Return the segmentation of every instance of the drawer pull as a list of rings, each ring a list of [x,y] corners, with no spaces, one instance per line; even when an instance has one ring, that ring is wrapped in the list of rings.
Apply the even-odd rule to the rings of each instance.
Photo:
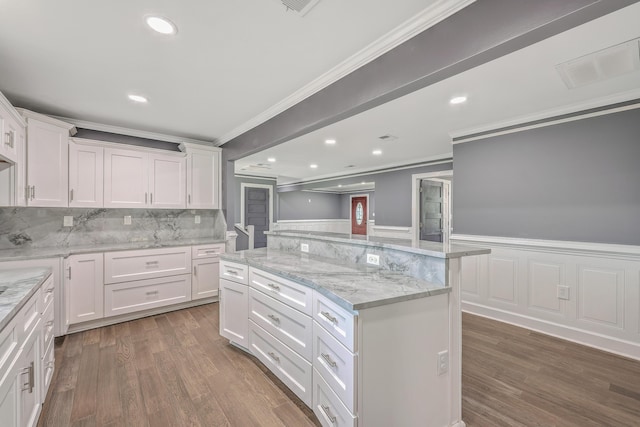
[[[53,320],[46,322],[45,325],[46,327],[50,327],[53,326],[54,322]]]
[[[321,405],[321,408],[322,410],[333,425],[336,421],[336,417],[331,414],[329,406]]]
[[[46,291],[44,292],[49,294],[54,292],[54,288],[50,288],[46,290]]]
[[[29,366],[29,367],[24,368],[21,370],[21,374],[27,374],[28,378],[27,382],[23,384],[22,391],[29,391],[29,393],[33,393],[33,389],[35,386],[35,381],[34,362],[31,362]]]
[[[269,286],[272,290],[277,291],[281,290],[280,289],[280,286],[277,285],[272,283],[268,283],[268,288]]]
[[[237,271],[235,270],[227,269],[227,273],[234,276],[239,276]]]
[[[330,355],[323,353],[321,353],[322,358],[332,367],[337,367],[337,363],[330,357]]]
[[[270,314],[266,317],[268,317],[274,321],[275,322],[280,323],[280,319],[276,316],[272,314]]]
[[[146,292],[146,295],[156,295],[160,292],[156,290],[157,291],[152,291]]]
[[[280,362],[280,360],[278,356],[274,353],[272,352],[268,352],[268,355],[277,362]]]
[[[156,265],[160,262],[158,261],[148,261],[144,264],[149,265]]]
[[[208,254],[213,254],[217,253],[217,250],[205,250],[205,253]]]
[[[328,312],[326,312],[322,311],[321,314],[327,319],[331,322],[337,324],[337,319],[334,317]]]

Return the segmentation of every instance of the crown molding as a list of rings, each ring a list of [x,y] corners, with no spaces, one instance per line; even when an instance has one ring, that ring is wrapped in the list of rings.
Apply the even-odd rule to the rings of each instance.
[[[0,107],[4,107],[5,110],[9,112],[13,119],[17,121],[22,127],[26,127],[26,123],[24,118],[20,114],[7,98],[0,91]]]
[[[86,129],[117,134],[122,135],[161,141],[179,144],[180,143],[189,143],[208,146],[216,146],[215,141],[206,141],[153,132],[117,126],[98,123],[76,119],[57,116],[50,116],[56,119],[73,124],[78,128]]]
[[[15,108],[25,119],[33,119],[66,129],[68,130],[71,136],[75,135],[76,131],[75,125],[67,120],[56,117],[35,112],[27,109],[21,108]]]
[[[449,133],[452,144],[459,144],[501,135],[573,121],[604,115],[636,108],[640,108],[640,104],[626,106],[582,114],[581,111],[599,108],[640,98],[640,89],[628,91],[552,109],[546,110],[501,121],[470,128],[453,131]],[[574,113],[576,114],[570,117],[559,117]],[[526,123],[538,122],[530,125]]]
[[[431,5],[355,54],[263,112],[232,130],[219,138],[219,146],[254,128],[281,113],[330,85],[427,29],[442,21],[462,9],[475,2],[477,0],[437,0]]]

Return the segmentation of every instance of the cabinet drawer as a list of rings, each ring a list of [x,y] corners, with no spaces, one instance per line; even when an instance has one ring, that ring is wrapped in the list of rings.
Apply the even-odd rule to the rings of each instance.
[[[46,351],[43,356],[42,361],[42,368],[44,372],[43,379],[44,379],[43,386],[42,400],[44,401],[48,390],[52,380],[55,366],[54,349],[53,341],[48,347],[45,347]]]
[[[313,393],[313,404],[312,408],[322,426],[327,427],[354,427],[357,425],[355,416],[346,408],[324,380],[317,370],[313,369],[313,382],[314,386]]]
[[[0,333],[0,384],[2,384],[4,380],[9,368],[13,362],[18,351],[20,337],[20,333],[15,317]]]
[[[42,335],[43,339],[42,344],[42,349],[46,349],[53,340],[54,336],[54,304],[49,304],[42,316],[43,325],[42,323],[43,332]]]
[[[252,268],[249,273],[249,282],[250,286],[265,293],[289,306],[294,308],[310,316],[313,290],[310,288],[272,274],[256,269]]]
[[[313,319],[352,352],[356,353],[356,341],[355,336],[357,316],[350,312],[344,309],[317,292],[313,292]]]
[[[189,301],[191,296],[191,275],[181,275],[156,279],[152,279],[109,285],[105,285],[104,291],[105,293],[105,316],[113,316],[165,306],[179,303]]]
[[[39,321],[41,316],[41,291],[39,288],[35,293],[22,308],[17,316],[18,320],[17,324],[22,326],[20,331],[21,335],[21,339],[27,337],[35,327]]]
[[[191,251],[192,249],[192,259],[216,257],[225,252],[225,244],[212,244],[210,245],[206,245],[192,246]]]
[[[311,406],[312,380],[312,368],[311,364],[254,323],[249,320],[249,339],[250,351],[298,396],[307,406]]]
[[[43,300],[43,304],[42,307],[45,312],[48,307],[48,305],[52,303],[54,298],[54,294],[55,288],[52,274],[44,283],[41,288]]]
[[[350,412],[355,413],[355,388],[356,356],[352,353],[323,328],[314,321],[313,328],[313,366],[341,400]]]
[[[220,260],[220,277],[229,280],[246,285],[248,284],[248,266],[243,264],[235,263],[223,260]]]
[[[191,267],[191,251],[190,247],[179,247],[175,248],[166,248],[150,250],[142,250],[110,252],[104,254],[104,271],[106,284],[173,275],[186,274],[190,273]]]
[[[250,287],[249,292],[249,318],[253,321],[299,354],[308,361],[311,361],[312,353],[312,321],[310,317]]]

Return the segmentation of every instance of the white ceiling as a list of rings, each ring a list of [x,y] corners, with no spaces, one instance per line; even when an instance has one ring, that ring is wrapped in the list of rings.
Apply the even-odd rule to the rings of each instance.
[[[452,149],[450,133],[463,129],[469,129],[552,110],[577,109],[578,105],[597,100],[604,105],[604,98],[620,100],[640,97],[640,72],[635,72],[590,85],[568,90],[554,67],[563,62],[640,36],[640,2],[626,8],[551,38],[350,118],[264,151],[236,161],[236,173],[277,177],[280,184],[330,177],[451,156]],[[452,106],[447,101],[453,96],[461,94],[469,96],[467,104]],[[391,134],[399,138],[387,143],[377,138],[385,134]],[[336,138],[337,144],[330,146],[324,143],[325,138]],[[373,149],[381,149],[383,153],[380,157],[372,155]],[[309,169],[309,163],[317,163],[318,169]],[[267,162],[268,157],[276,157],[276,163]]]
[[[224,1],[220,0],[154,1],[0,0],[0,89],[15,105],[54,115],[104,124],[211,141],[233,134],[245,124],[428,7],[454,1],[420,0],[373,1],[366,0],[322,0],[303,18],[289,11],[277,0]],[[154,33],[145,26],[143,16],[155,13],[170,18],[178,27],[178,34],[171,38]],[[130,91],[144,95],[150,100],[147,105],[134,104],[125,97]]]

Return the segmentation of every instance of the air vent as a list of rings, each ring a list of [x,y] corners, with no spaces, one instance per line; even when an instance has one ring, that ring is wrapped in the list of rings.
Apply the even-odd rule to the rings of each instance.
[[[353,168],[356,166],[352,164],[350,165],[346,165],[345,168]]]
[[[295,12],[301,16],[303,16],[311,10],[320,0],[280,0],[281,4],[282,4],[286,7],[287,11],[291,11]]]
[[[380,136],[377,138],[383,141],[392,141],[398,139],[398,137],[390,134],[387,134]]]
[[[562,79],[569,89],[584,86],[632,72],[640,70],[640,39],[636,39],[607,48],[557,65],[556,68]]]

